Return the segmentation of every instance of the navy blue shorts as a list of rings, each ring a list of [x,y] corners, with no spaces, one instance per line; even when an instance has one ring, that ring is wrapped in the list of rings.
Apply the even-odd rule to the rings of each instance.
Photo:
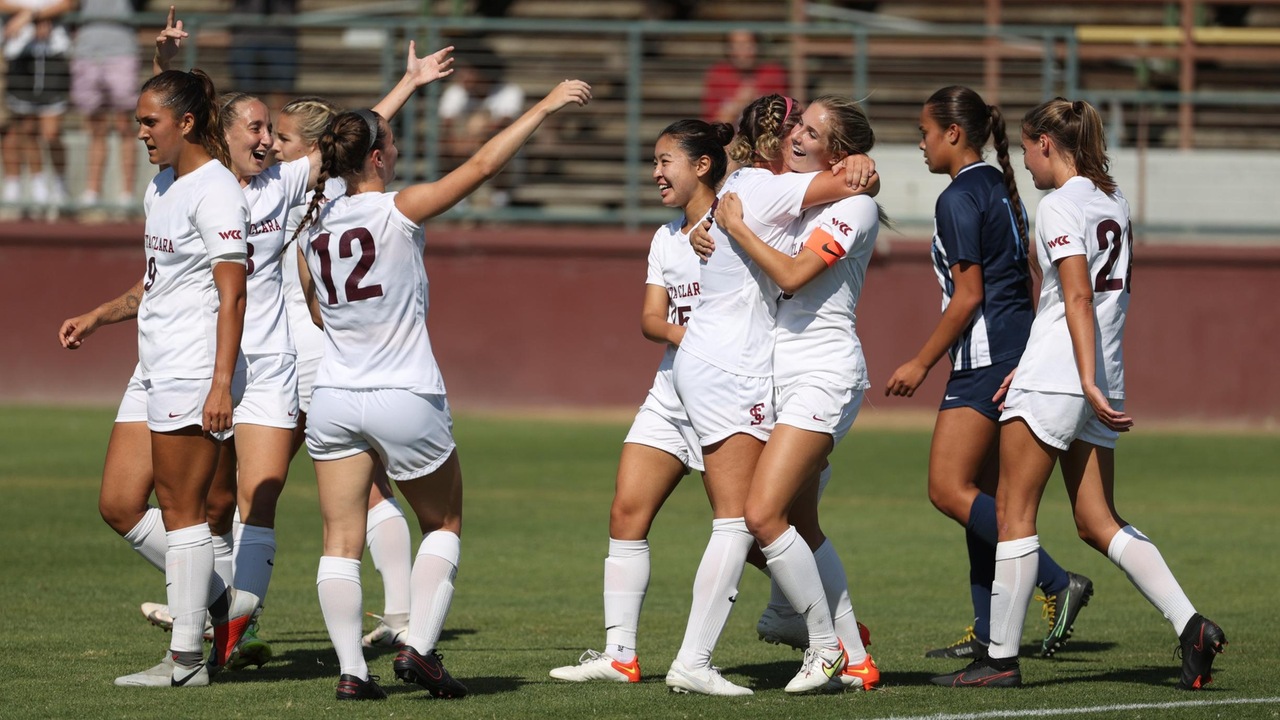
[[[950,375],[940,410],[944,410],[962,407],[972,408],[994,421],[998,421],[1000,416],[999,403],[992,401],[992,396],[996,393],[1005,377],[1017,366],[1020,358],[1013,358],[985,367],[968,370],[954,371]]]

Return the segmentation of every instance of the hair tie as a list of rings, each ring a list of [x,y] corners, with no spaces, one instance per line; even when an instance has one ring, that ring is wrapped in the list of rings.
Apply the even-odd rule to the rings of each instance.
[[[784,124],[789,116],[793,106],[794,100],[789,96],[784,96],[785,104],[785,109],[783,119]]]
[[[368,126],[370,133],[370,138],[365,151],[363,155],[369,155],[376,144],[379,124],[377,115],[369,109],[358,109],[353,112],[364,120]]]
[[[1074,113],[1078,114],[1083,114],[1084,110],[1083,104],[1084,105],[1083,101],[1078,100],[1071,102],[1071,106]]]

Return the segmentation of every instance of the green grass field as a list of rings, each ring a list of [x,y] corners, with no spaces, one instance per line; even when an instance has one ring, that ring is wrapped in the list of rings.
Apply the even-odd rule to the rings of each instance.
[[[320,614],[314,583],[321,537],[313,472],[304,454],[295,462],[277,522],[279,553],[261,635],[273,642],[277,659],[264,668],[224,674],[209,688],[180,691],[115,688],[112,678],[152,665],[165,649],[168,637],[142,620],[139,602],[164,599],[163,580],[100,520],[95,510],[101,462],[113,415],[107,411],[0,408],[0,565],[3,569],[0,718],[389,718],[659,717],[808,718],[963,717],[1280,718],[1280,642],[1270,612],[1279,587],[1280,436],[1136,433],[1121,440],[1117,505],[1126,518],[1154,539],[1198,609],[1222,624],[1231,643],[1207,692],[1177,691],[1176,637],[1166,622],[1107,560],[1076,540],[1060,481],[1052,482],[1041,513],[1041,540],[1063,566],[1094,578],[1096,594],[1076,624],[1076,637],[1053,660],[1023,659],[1023,689],[961,691],[930,686],[928,677],[958,667],[955,662],[923,659],[923,650],[956,639],[970,619],[963,531],[928,505],[924,478],[929,432],[856,429],[832,459],[836,472],[823,504],[824,524],[845,562],[858,617],[873,629],[872,652],[883,672],[883,690],[842,696],[788,697],[781,689],[799,666],[800,653],[757,641],[753,626],[769,595],[765,577],[748,568],[734,614],[714,657],[731,679],[755,687],[754,697],[729,699],[671,695],[661,681],[682,637],[693,574],[709,531],[709,511],[696,474],[676,491],[651,532],[653,576],[641,623],[640,657],[646,680],[639,685],[561,685],[546,677],[550,667],[575,662],[584,648],[602,646],[601,577],[614,470],[626,424],[460,416],[456,423],[467,493],[463,553],[453,607],[440,648],[450,669],[473,693],[461,702],[435,701],[393,679],[390,653],[369,658],[392,696],[382,703],[335,703],[337,665]],[[370,563],[365,563],[366,610],[381,611],[381,584]],[[1023,640],[1027,651],[1044,633],[1035,601]]]

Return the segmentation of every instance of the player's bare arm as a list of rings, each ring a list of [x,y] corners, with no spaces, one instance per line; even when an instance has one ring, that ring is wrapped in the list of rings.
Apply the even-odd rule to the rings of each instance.
[[[139,280],[132,288],[116,298],[101,305],[89,312],[63,322],[59,331],[59,340],[63,347],[69,349],[78,349],[84,340],[101,326],[136,319],[143,292],[143,281]]]

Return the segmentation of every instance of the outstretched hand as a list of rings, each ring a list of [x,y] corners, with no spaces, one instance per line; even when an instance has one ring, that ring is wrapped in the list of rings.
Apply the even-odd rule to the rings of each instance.
[[[409,43],[405,74],[411,77],[416,87],[422,87],[438,79],[446,77],[454,72],[453,65],[455,58],[449,56],[454,49],[451,45],[421,58],[416,55],[416,44],[412,39]]]
[[[542,101],[549,113],[554,113],[571,103],[581,106],[587,105],[592,96],[590,85],[582,81],[574,79],[575,80],[565,80],[557,85]]]
[[[156,53],[155,62],[160,70],[168,69],[169,62],[177,55],[181,46],[181,42],[190,35],[183,28],[183,22],[176,19],[176,6],[170,5],[165,27],[156,38]]]

